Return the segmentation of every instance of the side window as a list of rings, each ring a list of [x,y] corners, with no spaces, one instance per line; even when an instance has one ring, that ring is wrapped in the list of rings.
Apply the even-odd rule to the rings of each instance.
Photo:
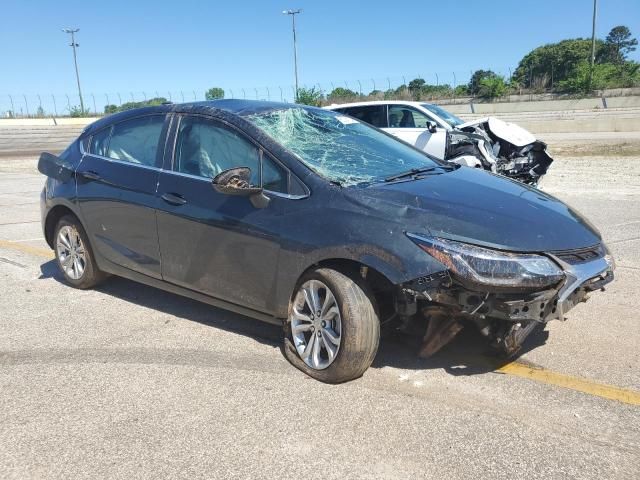
[[[283,167],[263,155],[263,181],[262,185],[265,190],[284,193],[288,193],[288,184],[287,186],[288,172]]]
[[[252,173],[251,180],[252,185],[262,185],[265,189],[278,192],[288,192],[288,171],[265,156],[261,167],[259,149],[240,134],[232,129],[206,118],[185,116],[181,119],[176,144],[174,171],[207,178],[212,178],[227,169],[238,167],[249,167]],[[260,176],[262,171],[262,180]]]
[[[402,105],[389,105],[389,128],[427,128],[427,122],[432,120],[424,114],[412,108]]]
[[[231,129],[204,118],[187,116],[181,119],[176,144],[174,170],[179,172],[207,178],[212,178],[225,170],[236,167],[249,167],[252,172],[251,182],[254,186],[259,184],[260,166],[259,153],[257,148],[237,133]]]
[[[110,135],[111,131],[111,127],[108,127],[94,134],[91,139],[89,153],[96,155],[103,156],[107,156],[107,152]]]
[[[107,153],[105,156],[115,159],[148,166],[155,166],[157,150],[165,119],[165,115],[150,115],[120,122],[113,126],[111,137],[108,143]]]
[[[387,128],[386,115],[386,105],[372,105],[370,106],[351,107],[341,110],[345,113],[364,122],[379,128]]]

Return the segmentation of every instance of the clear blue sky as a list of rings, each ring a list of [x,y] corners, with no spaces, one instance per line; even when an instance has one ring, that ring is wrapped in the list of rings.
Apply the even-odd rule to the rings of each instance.
[[[455,71],[458,84],[468,80],[470,70],[487,67],[507,75],[525,53],[538,45],[573,37],[590,37],[592,0],[483,1],[370,0],[366,1],[332,0],[172,1],[128,0],[86,1],[2,0],[0,94],[59,94],[76,92],[71,50],[62,26],[79,27],[79,69],[84,92],[103,96],[111,92],[160,93],[184,91],[187,99],[213,85],[233,89],[236,97],[244,86],[247,97],[255,98],[255,88],[271,87],[272,98],[280,96],[278,84],[291,91],[293,77],[290,17],[281,14],[284,8],[303,8],[303,13],[297,17],[298,31],[300,84],[309,85],[319,83],[327,90],[332,83],[357,89],[359,79],[365,92],[372,88],[372,78],[384,89],[388,76],[394,86],[418,75],[433,83],[438,72],[440,83],[452,83]],[[597,35],[602,39],[613,26],[628,25],[634,35],[640,37],[640,0],[599,0]],[[640,60],[640,52],[635,51],[632,58]]]

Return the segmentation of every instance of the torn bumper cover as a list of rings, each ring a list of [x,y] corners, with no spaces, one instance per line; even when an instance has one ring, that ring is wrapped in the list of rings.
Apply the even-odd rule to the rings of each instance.
[[[536,139],[530,132],[514,124],[505,122],[493,117],[486,117],[457,126],[455,130],[448,132],[445,159],[451,162],[484,169],[509,177],[530,185],[536,186],[554,160],[547,152],[545,143]]]
[[[590,292],[602,289],[614,279],[615,263],[603,244],[584,249],[543,254],[517,254],[502,252],[440,239],[432,239],[408,234],[420,247],[443,263],[449,270],[440,274],[418,279],[403,286],[405,294],[414,295],[417,301],[427,302],[420,312],[428,321],[421,356],[428,356],[436,352],[452,339],[464,324],[474,324],[493,346],[509,355],[515,354],[529,334],[549,321],[556,319],[565,320],[565,314],[576,305],[587,300]]]

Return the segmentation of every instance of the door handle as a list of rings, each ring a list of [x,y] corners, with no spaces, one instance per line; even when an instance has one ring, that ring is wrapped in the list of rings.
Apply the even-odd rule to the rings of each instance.
[[[93,171],[84,171],[79,174],[84,178],[88,180],[96,181],[101,180],[101,176],[97,173]]]
[[[164,201],[170,204],[178,206],[186,204],[187,202],[181,195],[170,193],[166,193],[161,196],[161,197]]]

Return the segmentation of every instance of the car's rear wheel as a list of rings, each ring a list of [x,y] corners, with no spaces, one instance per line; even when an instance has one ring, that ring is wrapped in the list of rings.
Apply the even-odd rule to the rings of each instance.
[[[77,218],[71,215],[65,215],[57,223],[54,235],[54,245],[57,264],[67,283],[77,288],[84,289],[93,287],[102,281],[107,276],[98,269],[87,235]]]
[[[365,284],[358,278],[353,279],[335,270],[322,268],[310,272],[304,275],[299,284],[290,306],[286,332],[290,345],[286,350],[288,358],[299,368],[312,377],[324,382],[337,383],[347,381],[361,376],[372,363],[377,351],[380,335],[380,325],[373,298]]]

